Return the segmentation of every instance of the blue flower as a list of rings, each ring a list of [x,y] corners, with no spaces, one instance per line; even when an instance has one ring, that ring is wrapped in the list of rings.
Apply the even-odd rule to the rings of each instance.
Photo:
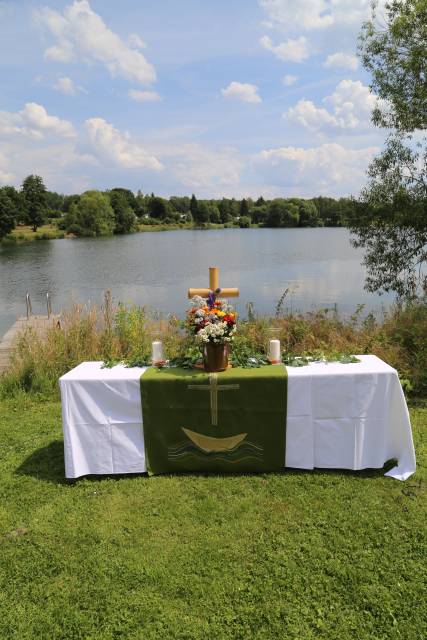
[[[211,291],[208,296],[207,301],[209,308],[213,308],[215,303],[215,293]]]

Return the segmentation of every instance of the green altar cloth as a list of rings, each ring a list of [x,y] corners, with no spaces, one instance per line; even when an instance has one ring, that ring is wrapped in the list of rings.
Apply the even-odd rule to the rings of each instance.
[[[227,472],[256,472],[279,470],[285,466],[287,394],[287,372],[284,364],[251,369],[234,368],[220,373],[206,373],[201,371],[175,368],[149,368],[142,375],[140,381],[147,471],[154,474],[196,471]]]

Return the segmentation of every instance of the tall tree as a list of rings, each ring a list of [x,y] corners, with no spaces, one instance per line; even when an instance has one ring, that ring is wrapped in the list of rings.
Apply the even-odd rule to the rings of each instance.
[[[168,201],[158,196],[155,196],[150,198],[148,205],[148,211],[151,218],[163,220],[168,217],[170,209]]]
[[[107,195],[97,190],[91,190],[82,194],[77,204],[72,204],[69,213],[70,219],[75,223],[68,229],[78,235],[93,236],[109,235],[113,233],[115,225],[114,213]]]
[[[114,214],[114,220],[115,224],[114,229],[114,233],[120,234],[125,233],[130,233],[136,229],[136,215],[129,203],[131,201],[125,189],[114,189],[109,192],[110,201]]]
[[[278,198],[270,202],[267,209],[267,215],[265,223],[266,227],[293,227],[298,226],[299,220],[298,204],[289,200]]]
[[[64,204],[64,195],[60,194],[56,192],[46,191],[46,205],[48,213],[48,217],[59,217]]]
[[[214,200],[212,200],[206,203],[208,208],[209,216],[209,222],[217,224],[221,223],[221,218],[219,208],[217,202]]]
[[[47,213],[47,195],[45,186],[41,177],[36,175],[29,175],[24,179],[22,186],[22,194],[26,221],[32,228],[34,232],[45,222]]]
[[[150,198],[149,196],[144,196],[140,190],[135,199],[135,212],[139,219],[145,216],[145,215],[149,215],[148,206]]]
[[[197,202],[197,207],[192,215],[195,223],[202,226],[209,222],[210,218],[210,206],[207,202],[203,201]]]
[[[136,199],[134,193],[130,190],[125,188],[118,187],[111,189],[110,193],[110,200],[112,194],[119,194],[123,197],[126,202],[128,207],[135,211],[137,207]],[[142,192],[138,192],[138,194],[140,193]]]
[[[194,194],[192,194],[190,204],[190,212],[192,217],[194,221],[196,221],[198,216],[198,203],[196,198]]]
[[[240,217],[244,217],[249,218],[250,216],[249,212],[249,208],[248,203],[246,199],[242,199],[240,203],[240,211],[239,213]]]
[[[372,75],[371,88],[381,99],[373,114],[373,123],[387,129],[389,133],[383,153],[372,161],[368,172],[369,181],[350,221],[350,226],[354,236],[354,245],[365,248],[365,261],[368,271],[366,286],[369,291],[395,291],[401,298],[412,298],[427,290],[427,279],[424,268],[427,258],[427,53],[427,0],[391,0],[386,6],[380,23],[376,16],[376,3],[373,8],[371,19],[364,24],[360,38],[360,53],[364,66]]]
[[[170,207],[171,205],[172,210],[181,214],[187,214],[190,210],[190,198],[186,196],[182,197],[175,196],[171,196],[169,199]]]
[[[229,222],[231,220],[230,205],[230,201],[225,198],[221,198],[223,199],[219,202],[218,207],[220,215],[220,219],[221,223],[225,224]]]
[[[253,218],[252,218],[254,223],[263,225],[266,222],[268,210],[268,205],[266,204],[262,204],[264,205],[256,205],[253,211]]]
[[[23,200],[22,195],[14,186],[6,185],[0,189],[8,196],[8,197],[12,202],[14,206],[15,211],[16,221],[18,223],[22,220],[22,222],[24,217],[23,206]]]
[[[318,210],[315,203],[313,201],[301,200],[298,208],[299,216],[299,225],[303,227],[315,227],[323,224],[318,214]]]
[[[75,194],[71,195],[68,195],[64,196],[62,208],[62,212],[66,214],[70,209],[70,208],[73,204],[77,204],[80,198],[80,194]]]
[[[236,218],[239,216],[240,212],[240,203],[234,198],[232,198],[229,202],[230,209],[229,210],[230,214],[232,218]]]
[[[6,188],[2,188],[0,191],[0,240],[7,235],[15,228],[16,222],[16,218],[17,210],[15,204],[11,198],[7,194]]]

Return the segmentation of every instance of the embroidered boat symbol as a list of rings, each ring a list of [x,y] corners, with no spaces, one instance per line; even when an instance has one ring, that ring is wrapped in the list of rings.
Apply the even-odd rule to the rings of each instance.
[[[187,436],[198,448],[207,453],[231,451],[237,447],[246,437],[248,433],[244,433],[233,436],[220,438],[207,436],[195,432],[185,428],[181,428]]]

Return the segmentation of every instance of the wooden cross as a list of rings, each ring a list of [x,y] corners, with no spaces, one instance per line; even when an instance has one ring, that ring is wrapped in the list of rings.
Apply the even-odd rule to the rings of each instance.
[[[239,297],[239,288],[227,288],[221,289],[219,286],[219,268],[215,267],[209,267],[209,289],[205,288],[188,288],[188,297],[191,298],[195,296],[200,296],[204,298],[208,297],[210,293],[214,293],[223,297]]]
[[[210,373],[209,378],[210,385],[188,385],[188,389],[195,390],[203,391],[207,390],[210,391],[210,398],[211,420],[212,426],[218,426],[218,391],[222,391],[239,389],[239,384],[234,384],[224,385],[218,384],[218,373]]]

